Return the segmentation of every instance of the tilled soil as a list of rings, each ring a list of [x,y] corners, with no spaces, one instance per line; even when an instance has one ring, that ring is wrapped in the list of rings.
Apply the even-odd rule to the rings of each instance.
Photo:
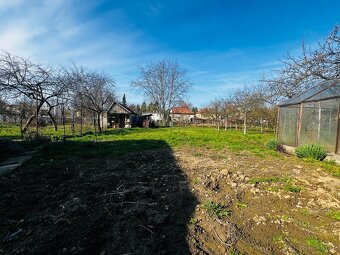
[[[16,171],[0,178],[0,254],[201,254],[340,254],[340,222],[329,216],[331,211],[340,210],[339,195],[340,181],[306,163],[293,157],[261,158],[244,153],[237,154],[226,151],[217,152],[206,149],[176,149],[165,148],[135,153],[131,153],[117,159],[110,158],[88,159],[70,156],[66,159],[52,160],[48,161],[37,158],[29,162]],[[208,201],[213,201],[231,213],[227,216],[220,216],[209,213],[203,205]],[[253,178],[277,177],[289,179],[289,183],[284,181],[253,183]],[[287,185],[302,187],[300,192],[292,192],[287,189]],[[324,245],[322,250],[307,240],[317,240]]]

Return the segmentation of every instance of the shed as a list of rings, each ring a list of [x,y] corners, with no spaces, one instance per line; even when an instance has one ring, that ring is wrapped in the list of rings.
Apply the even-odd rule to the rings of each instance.
[[[106,113],[107,125],[107,127],[112,128],[127,128],[137,126],[137,114],[132,110],[125,105],[121,103],[117,102],[113,102],[108,109]]]
[[[340,80],[335,80],[331,81],[326,81],[318,84],[279,105],[278,120],[278,130],[277,135],[278,141],[285,145],[294,146],[294,147],[306,144],[316,143],[322,145],[330,152],[339,154],[339,134]]]

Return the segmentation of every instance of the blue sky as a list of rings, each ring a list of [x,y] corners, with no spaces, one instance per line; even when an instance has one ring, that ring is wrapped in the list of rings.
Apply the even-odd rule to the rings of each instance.
[[[178,61],[187,72],[194,84],[188,100],[195,105],[201,106],[207,103],[214,97],[227,96],[236,88],[246,83],[255,82],[265,74],[270,75],[271,70],[279,68],[279,60],[288,50],[293,54],[299,54],[301,42],[303,38],[309,45],[314,45],[331,31],[335,24],[339,24],[340,12],[340,1],[327,0],[319,1],[274,1],[270,0],[218,1],[189,0],[185,1],[137,0],[106,1],[102,0],[90,1],[68,0],[0,0],[0,49],[43,63],[66,65],[73,61],[93,69],[109,73],[116,81],[119,96],[126,92],[128,103],[141,103],[143,98],[138,92],[130,88],[130,82],[138,76],[138,66],[164,59]]]

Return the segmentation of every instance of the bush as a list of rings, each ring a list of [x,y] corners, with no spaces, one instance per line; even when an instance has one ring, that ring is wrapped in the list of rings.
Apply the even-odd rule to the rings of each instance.
[[[297,147],[295,151],[295,154],[300,158],[314,159],[320,161],[321,161],[326,158],[327,154],[327,152],[321,145],[315,144],[308,144],[310,145],[305,145]]]
[[[266,147],[272,150],[277,151],[282,151],[283,149],[283,148],[276,139],[272,139],[268,141],[266,145]]]

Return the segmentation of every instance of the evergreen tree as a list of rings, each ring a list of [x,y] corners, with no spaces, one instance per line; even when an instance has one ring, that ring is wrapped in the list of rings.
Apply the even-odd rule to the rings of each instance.
[[[122,104],[125,105],[127,104],[126,99],[125,92],[122,99]]]
[[[147,110],[147,105],[145,101],[144,101],[141,106],[141,113],[145,113]]]

